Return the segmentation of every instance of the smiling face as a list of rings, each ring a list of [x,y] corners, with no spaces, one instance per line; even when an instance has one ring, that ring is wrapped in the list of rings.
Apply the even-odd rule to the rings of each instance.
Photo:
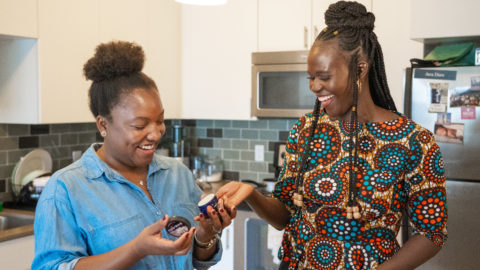
[[[348,66],[349,56],[341,51],[339,48],[337,40],[334,39],[326,41],[321,41],[315,44],[309,52],[308,61],[309,85],[310,89],[322,103],[322,107],[326,110],[327,114],[333,119],[347,119],[353,103],[353,88],[349,82],[349,71]]]
[[[110,166],[119,171],[134,169],[143,169],[148,168],[149,163],[152,161],[154,153],[161,138],[165,133],[164,114],[164,110],[157,91],[153,90],[136,89],[131,92],[122,96],[119,103],[112,108],[111,113],[111,120],[101,117],[97,117],[97,123],[104,128],[107,134],[104,141],[102,159],[107,162]]]

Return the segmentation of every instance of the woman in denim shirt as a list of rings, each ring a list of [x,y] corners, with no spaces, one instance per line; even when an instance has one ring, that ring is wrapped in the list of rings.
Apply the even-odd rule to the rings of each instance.
[[[188,168],[172,159],[154,154],[155,150],[165,132],[164,111],[155,82],[142,72],[144,61],[144,52],[140,46],[126,42],[113,42],[99,45],[94,56],[84,65],[84,75],[93,82],[89,91],[90,108],[96,120],[97,127],[104,140],[104,144],[93,144],[78,161],[56,172],[50,179],[37,205],[35,221],[35,257],[31,269],[194,269],[206,269],[220,260],[222,251],[217,235],[220,230],[229,225],[235,214],[235,209],[229,209],[230,215],[226,212],[220,199],[218,213],[209,206],[209,218],[198,214],[197,202],[201,199],[201,192]],[[171,215],[187,218],[191,224],[197,225],[178,238],[167,234],[164,229]]]

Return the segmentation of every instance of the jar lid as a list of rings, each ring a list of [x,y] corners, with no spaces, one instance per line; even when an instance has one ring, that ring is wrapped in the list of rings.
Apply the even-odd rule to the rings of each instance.
[[[168,222],[165,228],[166,228],[167,233],[168,233],[173,236],[178,237],[179,237],[190,230],[191,226],[190,222],[185,218],[178,216],[173,216],[171,217],[170,217]]]

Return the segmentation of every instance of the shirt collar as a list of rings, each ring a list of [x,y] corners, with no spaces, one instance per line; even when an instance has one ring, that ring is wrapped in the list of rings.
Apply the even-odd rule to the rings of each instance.
[[[103,144],[99,143],[94,143],[84,153],[81,158],[86,177],[90,179],[95,179],[100,177],[104,174],[110,179],[115,179],[118,174],[115,170],[111,168],[103,161],[99,157],[96,153],[96,149],[97,149]],[[149,169],[147,177],[156,172],[160,170],[165,170],[170,168],[168,164],[164,160],[154,157],[152,161],[149,165]]]

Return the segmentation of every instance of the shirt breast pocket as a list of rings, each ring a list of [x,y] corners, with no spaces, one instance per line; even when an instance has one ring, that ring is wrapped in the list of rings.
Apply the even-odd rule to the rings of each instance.
[[[92,243],[90,244],[91,250],[92,255],[104,253],[112,250],[116,248],[125,244],[133,239],[148,225],[143,222],[142,218],[139,214],[132,216],[112,221],[94,229],[89,232],[90,238]]]
[[[171,216],[179,216],[187,219],[191,224],[191,226],[196,226],[196,224],[193,219],[193,218],[199,214],[199,210],[198,206],[192,203],[176,203],[173,208]]]

